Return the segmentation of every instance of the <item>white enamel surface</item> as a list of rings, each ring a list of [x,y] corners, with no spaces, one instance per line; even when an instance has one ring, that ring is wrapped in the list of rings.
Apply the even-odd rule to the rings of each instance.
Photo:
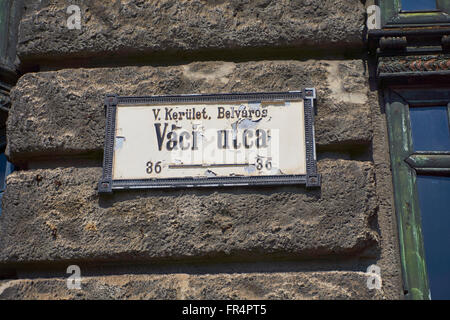
[[[266,102],[251,104],[247,102],[198,104],[133,106],[120,104],[117,108],[115,142],[113,165],[113,180],[188,177],[199,177],[258,176],[288,174],[306,174],[304,109],[303,100],[282,102]],[[218,137],[224,137],[224,133],[218,134],[225,129],[228,136],[228,149],[221,149],[218,145]],[[170,151],[174,144],[166,145],[169,140],[167,135],[171,130],[177,138],[177,145]],[[161,136],[167,126],[159,151],[157,127],[159,123]],[[256,143],[256,132],[261,136],[259,149]],[[197,138],[196,150],[192,150],[194,134]],[[237,137],[237,149],[233,148],[233,137]],[[264,132],[267,136],[266,144],[262,145]],[[184,137],[181,146],[179,138],[180,134]],[[244,145],[244,137],[247,137],[247,149]],[[190,116],[194,115],[194,119],[185,119]],[[178,117],[174,119],[175,112]],[[152,167],[148,166],[151,161]]]

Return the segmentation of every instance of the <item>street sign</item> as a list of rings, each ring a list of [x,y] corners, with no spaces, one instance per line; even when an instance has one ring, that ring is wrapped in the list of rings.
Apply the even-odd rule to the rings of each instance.
[[[302,91],[274,93],[255,93],[134,97],[107,96],[105,102],[107,109],[107,122],[103,172],[103,176],[99,186],[99,192],[111,192],[116,189],[250,185],[303,184],[310,186],[320,186],[320,177],[317,173],[313,127],[315,89],[306,89]]]

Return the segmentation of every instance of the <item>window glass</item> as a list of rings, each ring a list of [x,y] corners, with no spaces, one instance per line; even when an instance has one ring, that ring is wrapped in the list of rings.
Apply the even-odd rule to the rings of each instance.
[[[422,227],[422,231],[424,242],[427,270],[432,299],[450,299],[450,206],[450,177],[424,176],[417,176],[417,183],[421,213]]]
[[[402,0],[401,3],[401,9],[404,10],[413,11],[432,10],[436,10],[437,8],[436,4],[436,0]]]
[[[450,132],[448,112],[447,106],[438,106],[436,107],[416,107],[410,108],[410,116],[411,122],[413,143],[414,151],[450,151]]]
[[[6,184],[5,178],[14,171],[14,167],[13,164],[9,163],[4,153],[0,153],[0,215],[2,211],[2,202],[1,202]]]
[[[4,183],[6,172],[7,161],[6,157],[4,153],[1,153],[0,156],[0,192],[4,191],[4,187],[5,183]]]

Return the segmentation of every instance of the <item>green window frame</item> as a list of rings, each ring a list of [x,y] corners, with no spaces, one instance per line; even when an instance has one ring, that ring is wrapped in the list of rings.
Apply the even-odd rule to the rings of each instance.
[[[401,9],[401,0],[379,0],[379,4],[381,12],[381,22],[382,28],[400,28],[405,27],[446,26],[450,26],[450,0],[436,0],[436,4],[437,10],[415,11],[405,11]]]
[[[416,180],[417,174],[450,175],[450,152],[414,152],[412,137],[410,117],[410,107],[418,107],[443,105],[447,107],[447,113],[450,122],[450,88],[438,88],[422,86],[418,87],[391,87],[386,89],[384,93],[389,140],[391,162],[394,190],[395,205],[397,217],[401,259],[405,295],[406,299],[430,299],[430,289],[427,275],[419,200]]]

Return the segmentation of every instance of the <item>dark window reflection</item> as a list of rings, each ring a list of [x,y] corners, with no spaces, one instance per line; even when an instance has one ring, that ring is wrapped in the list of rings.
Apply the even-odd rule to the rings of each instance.
[[[411,122],[413,143],[414,151],[450,151],[450,132],[448,110],[447,106],[438,106],[436,107],[416,107],[410,108],[410,116]]]
[[[412,11],[425,10],[433,10],[437,9],[436,0],[402,0],[401,3],[401,9],[404,10]]]
[[[7,164],[7,160],[5,155],[3,154],[5,153],[0,153],[0,192],[4,191],[5,183],[4,184],[6,174]]]
[[[422,225],[427,269],[432,299],[450,299],[450,177],[424,176],[417,176],[417,183],[421,213]]]
[[[6,185],[5,180],[6,182],[6,177],[14,170],[14,166],[12,164],[8,162],[4,153],[0,153],[0,215],[2,211],[2,204],[1,202]]]

